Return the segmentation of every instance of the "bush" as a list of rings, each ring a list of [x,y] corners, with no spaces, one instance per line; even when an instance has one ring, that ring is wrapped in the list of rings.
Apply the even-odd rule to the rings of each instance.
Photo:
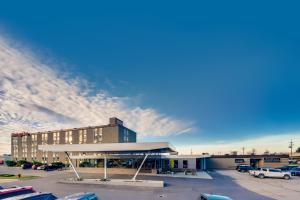
[[[26,163],[30,163],[28,161],[24,160],[18,160],[17,163],[18,168],[19,167]]]
[[[42,163],[37,161],[33,161],[32,164],[34,165],[38,165],[38,166],[42,165]]]
[[[91,167],[91,163],[86,161],[82,162],[79,164],[79,167]]]
[[[0,174],[0,177],[12,177],[16,175],[13,174]]]
[[[6,163],[7,166],[12,167],[17,165],[17,162],[11,160],[7,160]]]

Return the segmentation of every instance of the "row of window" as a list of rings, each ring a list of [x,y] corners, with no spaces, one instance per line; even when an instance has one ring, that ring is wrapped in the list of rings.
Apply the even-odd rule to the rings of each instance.
[[[28,147],[27,143],[28,137],[31,137],[31,154],[33,158],[36,158],[38,144],[37,143],[37,134],[33,134],[30,136],[23,136],[21,140],[22,140],[22,157],[24,160],[27,156],[27,151]],[[102,128],[95,128],[93,131],[93,141],[94,143],[98,143],[102,142]],[[79,130],[79,144],[83,144],[87,142],[87,130]],[[18,158],[18,150],[19,152],[18,145],[18,139],[17,137],[13,137],[12,142],[13,149],[13,153],[15,158]],[[66,131],[65,134],[65,144],[73,144],[73,132],[71,131]],[[53,135],[53,144],[60,144],[60,132],[54,132]],[[47,144],[48,142],[49,137],[48,133],[42,133],[42,144]],[[44,159],[48,156],[43,156]]]

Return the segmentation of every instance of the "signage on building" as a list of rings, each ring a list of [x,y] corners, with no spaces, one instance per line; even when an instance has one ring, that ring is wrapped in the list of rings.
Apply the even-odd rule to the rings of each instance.
[[[28,136],[31,134],[27,132],[20,132],[18,133],[12,133],[11,136],[14,137],[19,137]]]

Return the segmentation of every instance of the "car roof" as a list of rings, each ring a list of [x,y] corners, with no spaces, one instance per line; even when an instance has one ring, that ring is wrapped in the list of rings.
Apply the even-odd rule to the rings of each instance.
[[[81,193],[76,193],[65,197],[63,198],[59,198],[62,199],[74,200],[78,199],[88,196],[92,195],[96,195],[94,193],[90,192],[79,192]]]
[[[25,190],[33,190],[33,187],[31,186],[25,186],[23,187],[17,187],[2,189],[0,191],[0,195],[2,194],[6,194],[14,192],[17,192]]]
[[[21,195],[15,196],[16,197],[6,198],[6,200],[20,200],[32,197],[37,197],[43,195],[48,195],[46,194],[52,195],[52,193],[42,192],[37,192],[33,193]]]
[[[209,200],[233,200],[229,197],[219,195],[209,194],[204,193],[203,195],[202,193],[202,196],[207,198]]]

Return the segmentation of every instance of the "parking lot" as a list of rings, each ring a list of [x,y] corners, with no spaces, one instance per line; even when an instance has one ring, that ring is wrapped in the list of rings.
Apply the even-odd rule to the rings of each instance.
[[[297,177],[293,176],[292,179],[288,180],[279,179],[273,178],[269,178],[261,179],[251,176],[247,173],[241,173],[234,170],[227,170],[225,171],[219,171],[215,172],[225,176],[230,177],[234,180],[233,181],[242,187],[247,188],[247,189],[256,193],[276,199],[292,200],[299,199],[300,199],[300,177]]]
[[[48,172],[32,170],[24,170],[17,168],[8,168],[0,167],[0,173],[21,173],[29,175],[34,175],[41,176],[41,178],[32,180],[11,182],[9,183],[2,183],[3,186],[23,185],[31,185],[38,191],[47,192],[52,192],[59,197],[65,196],[77,192],[94,192],[103,200],[118,200],[116,199],[129,200],[133,199],[146,200],[161,199],[176,200],[183,199],[196,200],[201,193],[209,193],[225,195],[232,197],[233,199],[254,200],[268,200],[272,199],[253,192],[242,186],[229,176],[216,172],[211,173],[212,179],[198,179],[165,177],[147,176],[139,176],[138,179],[164,180],[166,185],[163,189],[158,189],[140,188],[107,186],[91,185],[77,185],[61,184],[57,183],[58,180],[73,176],[75,175],[69,171],[56,171]],[[80,174],[87,178],[96,177],[100,178],[103,174]],[[129,178],[127,175],[113,175],[112,178]]]

